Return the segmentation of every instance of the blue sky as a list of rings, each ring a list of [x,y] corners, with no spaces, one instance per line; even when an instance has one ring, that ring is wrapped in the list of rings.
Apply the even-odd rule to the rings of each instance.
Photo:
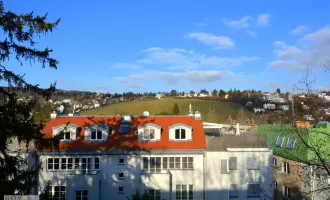
[[[21,66],[13,60],[6,62],[6,68],[25,75],[28,81],[45,87],[57,80],[57,88],[109,92],[123,92],[168,91],[172,89],[183,91],[206,89],[258,89],[271,92],[270,84],[275,84],[284,91],[291,91],[302,75],[302,69],[309,65],[312,70],[312,77],[317,79],[313,87],[330,90],[330,73],[325,73],[323,67],[330,55],[330,39],[329,14],[330,1],[286,1],[282,0],[270,1],[216,1],[169,0],[149,1],[145,0],[135,1],[97,1],[59,0],[55,1],[33,0],[4,0],[5,8],[22,14],[33,10],[37,15],[48,12],[49,20],[61,19],[59,26],[54,32],[38,39],[37,47],[48,47],[54,50],[52,56],[59,60],[58,69],[41,69],[39,65],[34,63]]]

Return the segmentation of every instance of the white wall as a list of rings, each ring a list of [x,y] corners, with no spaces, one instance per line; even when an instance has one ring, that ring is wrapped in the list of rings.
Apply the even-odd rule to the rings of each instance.
[[[272,156],[272,152],[267,149],[264,149],[264,152],[248,152],[244,151],[236,152],[206,152],[206,181],[207,199],[214,199],[229,200],[229,194],[230,184],[238,184],[239,195],[239,199],[247,199],[247,183],[259,183],[261,188],[264,193],[265,194],[261,193],[260,197],[267,195],[267,196],[271,197],[266,199],[272,199],[273,195],[273,179]],[[230,170],[230,174],[221,174],[221,159],[229,158],[230,157],[237,157],[237,170]],[[247,170],[247,157],[253,157],[257,158],[259,165],[259,170]],[[248,198],[252,200],[255,198]]]
[[[151,155],[105,155],[91,156],[79,155],[61,156],[64,157],[100,157],[100,171],[95,175],[74,174],[66,171],[59,171],[55,172],[47,171],[47,157],[61,157],[59,156],[51,156],[41,155],[40,159],[43,168],[39,174],[39,185],[38,189],[39,193],[43,190],[48,180],[52,181],[52,185],[65,185],[67,194],[66,195],[67,199],[75,199],[75,189],[88,189],[89,199],[99,199],[99,195],[101,195],[101,199],[111,199],[126,200],[130,195],[135,193],[136,189],[138,188],[142,191],[147,188],[161,189],[162,195],[162,199],[170,199],[170,185],[171,187],[170,181],[172,181],[172,199],[175,199],[175,190],[176,184],[181,184],[194,185],[194,199],[203,199],[203,193],[204,189],[203,182],[203,153],[199,154],[174,154],[176,155],[166,154],[159,155],[155,154]],[[185,169],[164,171],[160,173],[142,173],[142,156],[165,157],[194,157],[194,170]],[[118,170],[124,172],[125,178],[121,180],[116,179]],[[117,193],[118,185],[124,186],[124,194],[119,194]],[[118,157],[125,158],[125,165],[118,165]]]

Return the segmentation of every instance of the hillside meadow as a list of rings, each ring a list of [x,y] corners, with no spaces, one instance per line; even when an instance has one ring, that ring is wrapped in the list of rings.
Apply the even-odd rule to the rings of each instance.
[[[187,115],[189,111],[189,103],[191,103],[194,111],[198,110],[201,113],[203,121],[207,122],[222,123],[226,123],[230,115],[235,121],[240,115],[242,120],[246,118],[251,119],[253,118],[256,122],[261,117],[253,113],[245,108],[241,105],[236,103],[215,101],[208,100],[188,99],[183,99],[165,98],[159,100],[139,101],[125,102],[111,105],[90,110],[81,113],[81,115],[86,115],[90,116],[99,115],[114,115],[118,114],[123,115],[142,115],[144,111],[148,111],[152,115],[159,115],[163,112],[172,113],[173,104],[177,103],[179,107],[180,111],[180,115]]]

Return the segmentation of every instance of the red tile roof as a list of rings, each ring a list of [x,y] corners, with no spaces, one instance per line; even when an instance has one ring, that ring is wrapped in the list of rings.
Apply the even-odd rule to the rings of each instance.
[[[58,117],[54,120],[51,120],[47,122],[43,132],[46,138],[52,138],[52,128],[69,122],[77,125],[81,127],[81,131],[77,136],[76,140],[72,142],[60,142],[59,149],[63,151],[67,150],[76,151],[84,150],[88,151],[103,150],[183,150],[206,149],[206,145],[203,127],[202,120],[197,120],[192,116],[153,116],[143,117],[141,116],[131,117],[130,129],[130,133],[124,134],[120,134],[119,131],[121,117],[117,116],[98,116],[94,117],[80,116],[73,116],[69,117]],[[95,124],[102,124],[102,123],[112,127],[115,132],[114,134],[108,134],[108,141],[98,142],[85,141],[84,138],[85,131],[84,127]],[[144,141],[138,141],[138,134],[133,131],[143,124],[147,124],[149,123],[157,124],[162,127],[161,137],[161,141],[152,141],[148,142]],[[168,127],[177,123],[182,123],[192,127],[192,140],[188,141],[181,141],[177,142],[169,140],[169,131]]]

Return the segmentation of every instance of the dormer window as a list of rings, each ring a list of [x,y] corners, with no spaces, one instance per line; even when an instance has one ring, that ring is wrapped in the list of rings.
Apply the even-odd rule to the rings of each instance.
[[[102,131],[99,129],[95,129],[91,131],[91,140],[101,140],[102,138]]]
[[[175,139],[186,139],[186,133],[185,129],[176,129],[175,132]]]
[[[75,140],[77,135],[79,132],[79,126],[69,123],[71,124],[63,124],[56,127],[53,127],[53,137],[56,136],[60,134],[60,141],[70,142],[71,141]]]
[[[146,128],[145,130],[144,128],[144,132],[143,139],[146,140],[151,140],[155,139],[155,130],[153,129]]]
[[[96,124],[94,125],[90,125],[92,126],[85,127],[85,140],[94,141],[92,142],[104,141],[108,139],[109,132],[111,131],[111,128],[105,124]]]
[[[145,124],[137,128],[138,130],[138,139],[141,141],[151,142],[155,141],[159,141],[161,138],[161,134],[162,128],[156,124],[155,124],[149,123],[151,124]]]
[[[175,124],[171,125],[173,126],[169,126],[169,140],[175,141],[179,141],[192,140],[192,127],[185,124],[179,123]]]

